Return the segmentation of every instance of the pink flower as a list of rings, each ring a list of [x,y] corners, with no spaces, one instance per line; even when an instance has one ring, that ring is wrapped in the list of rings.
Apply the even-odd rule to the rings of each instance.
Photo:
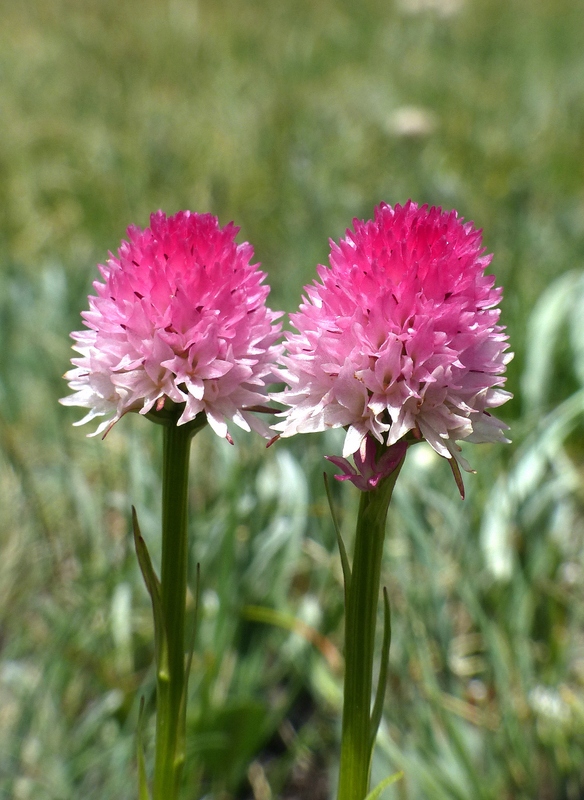
[[[491,259],[481,246],[481,232],[459,219],[456,213],[407,202],[405,206],[381,204],[370,222],[354,221],[354,226],[338,244],[331,242],[330,267],[318,266],[320,281],[306,287],[304,301],[291,319],[298,333],[287,333],[287,351],[280,374],[289,387],[275,397],[289,407],[282,415],[286,418],[274,427],[283,437],[343,426],[347,431],[343,452],[345,458],[359,450],[368,434],[390,447],[407,435],[425,438],[438,454],[450,459],[454,456],[465,469],[470,469],[456,441],[490,442],[507,440],[502,432],[508,427],[490,414],[490,409],[502,405],[511,395],[500,388],[506,382],[503,374],[509,359],[504,328],[498,325],[501,289],[494,287],[494,277],[483,274]]]
[[[231,223],[221,229],[215,216],[182,211],[169,218],[160,211],[152,215],[149,228],[128,227],[128,241],[122,241],[117,258],[111,254],[106,264],[99,267],[105,282],[94,282],[97,296],[89,296],[90,310],[81,313],[88,330],[73,332],[74,348],[82,357],[71,359],[74,366],[65,376],[74,394],[60,401],[66,405],[78,405],[90,410],[78,425],[100,416],[107,416],[93,435],[107,430],[128,411],[148,412],[161,409],[167,399],[181,406],[180,426],[204,412],[215,433],[228,438],[227,419],[247,430],[253,428],[268,436],[267,427],[250,413],[250,408],[265,401],[264,384],[271,377],[281,347],[275,344],[281,326],[272,324],[280,315],[269,310],[264,304],[270,288],[261,284],[266,275],[249,262],[254,253],[250,243],[236,244],[234,239],[239,229]]]

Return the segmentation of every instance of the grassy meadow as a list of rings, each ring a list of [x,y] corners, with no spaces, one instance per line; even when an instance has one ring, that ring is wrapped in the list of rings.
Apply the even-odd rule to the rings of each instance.
[[[83,411],[58,406],[71,353],[69,331],[78,329],[98,263],[116,250],[128,224],[147,225],[151,211],[190,208],[237,222],[269,276],[271,307],[293,312],[318,263],[326,263],[329,237],[338,239],[354,217],[370,218],[377,203],[415,200],[454,209],[481,228],[497,279],[505,288],[503,315],[515,354],[507,384],[515,396],[500,414],[511,425],[512,446],[469,446],[465,452],[478,474],[466,476],[467,498],[461,502],[447,465],[423,445],[409,454],[390,512],[384,573],[392,604],[393,636],[387,700],[373,767],[374,782],[402,768],[406,776],[384,793],[386,800],[580,800],[584,792],[584,18],[576,0],[92,0],[0,1],[0,799],[13,800],[130,800],[136,798],[135,735],[141,696],[145,698],[147,747],[151,745],[154,692],[152,622],[131,539],[130,508],[134,504],[155,562],[159,545],[161,443],[158,428],[130,414],[102,441],[71,425]],[[334,796],[342,691],[342,575],[322,479],[325,453],[339,452],[339,430],[280,442],[267,451],[259,437],[238,435],[233,448],[206,429],[193,442],[191,488],[192,566],[202,564],[201,617],[192,669],[184,800],[326,800]],[[350,543],[358,491],[332,481],[343,532]]]

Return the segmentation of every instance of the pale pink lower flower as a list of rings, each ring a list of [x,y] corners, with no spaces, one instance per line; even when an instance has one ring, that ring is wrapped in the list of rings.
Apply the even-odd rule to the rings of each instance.
[[[159,211],[151,216],[150,227],[143,230],[133,226],[128,229],[128,241],[122,241],[117,257],[111,254],[106,264],[99,267],[105,283],[93,283],[97,296],[89,296],[89,310],[81,313],[87,329],[71,334],[80,357],[72,359],[74,367],[64,375],[74,393],[60,401],[64,404],[86,407],[90,411],[77,425],[106,415],[94,435],[106,431],[128,411],[148,412],[162,409],[167,399],[183,407],[178,424],[187,423],[203,412],[216,434],[228,438],[227,423],[229,419],[247,431],[253,428],[266,436],[269,430],[249,409],[266,402],[265,383],[272,379],[274,366],[282,346],[275,344],[281,327],[273,322],[280,316],[264,305],[270,288],[262,284],[266,275],[249,262],[254,253],[250,244],[234,242],[238,229],[231,223],[221,229],[215,216],[184,211],[170,217]]]
[[[494,278],[484,273],[492,257],[484,255],[480,233],[454,213],[409,202],[405,206],[380,204],[372,221],[354,220],[354,226],[338,244],[331,242],[330,267],[318,266],[320,281],[306,287],[302,305],[290,320],[299,333],[286,333],[287,347],[280,376],[289,386],[275,397],[288,407],[275,427],[282,437],[345,426],[344,458],[359,451],[368,436],[390,447],[406,436],[425,438],[437,453],[470,469],[460,452],[458,441],[490,442],[507,440],[502,432],[508,427],[489,412],[512,396],[503,390],[505,366],[511,358],[503,327],[498,324],[501,289],[494,287]]]

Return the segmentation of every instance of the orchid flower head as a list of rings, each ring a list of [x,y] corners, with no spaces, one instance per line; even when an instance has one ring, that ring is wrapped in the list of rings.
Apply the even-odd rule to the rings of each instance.
[[[65,405],[82,406],[89,411],[77,425],[105,416],[93,435],[106,431],[128,411],[136,411],[144,415],[174,404],[181,412],[176,424],[183,425],[203,413],[217,435],[230,439],[226,422],[231,421],[248,431],[252,428],[269,437],[268,427],[254,415],[253,408],[266,402],[266,384],[271,381],[281,347],[277,342],[281,326],[275,322],[281,316],[265,306],[269,288],[263,283],[265,276],[252,262],[253,250],[249,243],[237,244],[234,239],[239,229],[231,223],[222,228],[215,216],[182,211],[169,217],[160,211],[151,215],[149,228],[129,227],[116,256],[111,253],[106,263],[99,266],[104,282],[94,282],[95,295],[89,295],[89,310],[82,313],[86,329],[72,333],[78,357],[72,359],[73,368],[64,375],[74,393],[60,401]]]
[[[297,332],[286,333],[285,353],[279,373],[287,388],[273,397],[287,407],[274,427],[281,437],[339,427],[346,428],[343,458],[359,453],[370,436],[390,449],[407,435],[425,439],[438,454],[470,470],[457,442],[505,442],[506,425],[490,413],[512,396],[504,389],[506,364],[511,360],[504,327],[499,324],[501,289],[494,286],[495,278],[485,272],[492,258],[484,254],[480,232],[454,212],[408,201],[404,206],[379,204],[371,221],[356,220],[339,243],[331,241],[330,266],[318,266],[318,279],[306,288],[299,310],[289,317]]]

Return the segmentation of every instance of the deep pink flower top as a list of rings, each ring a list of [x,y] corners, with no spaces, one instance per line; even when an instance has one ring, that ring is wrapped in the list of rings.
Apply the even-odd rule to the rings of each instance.
[[[354,220],[354,226],[338,244],[331,242],[330,267],[318,266],[320,281],[306,287],[302,305],[290,318],[298,333],[287,333],[287,351],[280,374],[289,387],[275,397],[289,407],[275,428],[284,436],[342,426],[347,428],[343,456],[358,452],[368,434],[389,447],[410,432],[427,440],[437,453],[448,458],[454,457],[468,470],[456,441],[507,441],[502,432],[508,427],[491,415],[490,409],[502,405],[511,395],[502,389],[505,367],[510,359],[503,327],[498,324],[501,289],[494,287],[494,278],[484,272],[492,257],[484,255],[480,233],[454,213],[406,202],[405,206],[381,204],[375,211],[375,219],[365,222]]]
[[[231,223],[221,229],[215,216],[182,211],[168,218],[160,211],[152,215],[149,228],[128,227],[128,241],[122,241],[116,258],[111,253],[106,265],[99,265],[104,281],[93,283],[97,296],[89,296],[90,310],[81,314],[88,329],[72,333],[74,348],[82,357],[71,359],[74,366],[65,376],[74,394],[60,401],[67,405],[77,405],[90,409],[79,425],[101,415],[108,418],[99,425],[96,434],[110,428],[126,411],[138,411],[143,414],[164,405],[166,398],[184,406],[178,424],[186,423],[202,412],[218,435],[226,437],[228,419],[247,430],[253,428],[267,434],[267,427],[247,409],[265,401],[264,384],[270,378],[281,347],[275,344],[281,327],[273,323],[280,315],[269,310],[264,303],[270,288],[262,284],[266,275],[249,262],[253,255],[252,245],[234,243],[238,229]]]

